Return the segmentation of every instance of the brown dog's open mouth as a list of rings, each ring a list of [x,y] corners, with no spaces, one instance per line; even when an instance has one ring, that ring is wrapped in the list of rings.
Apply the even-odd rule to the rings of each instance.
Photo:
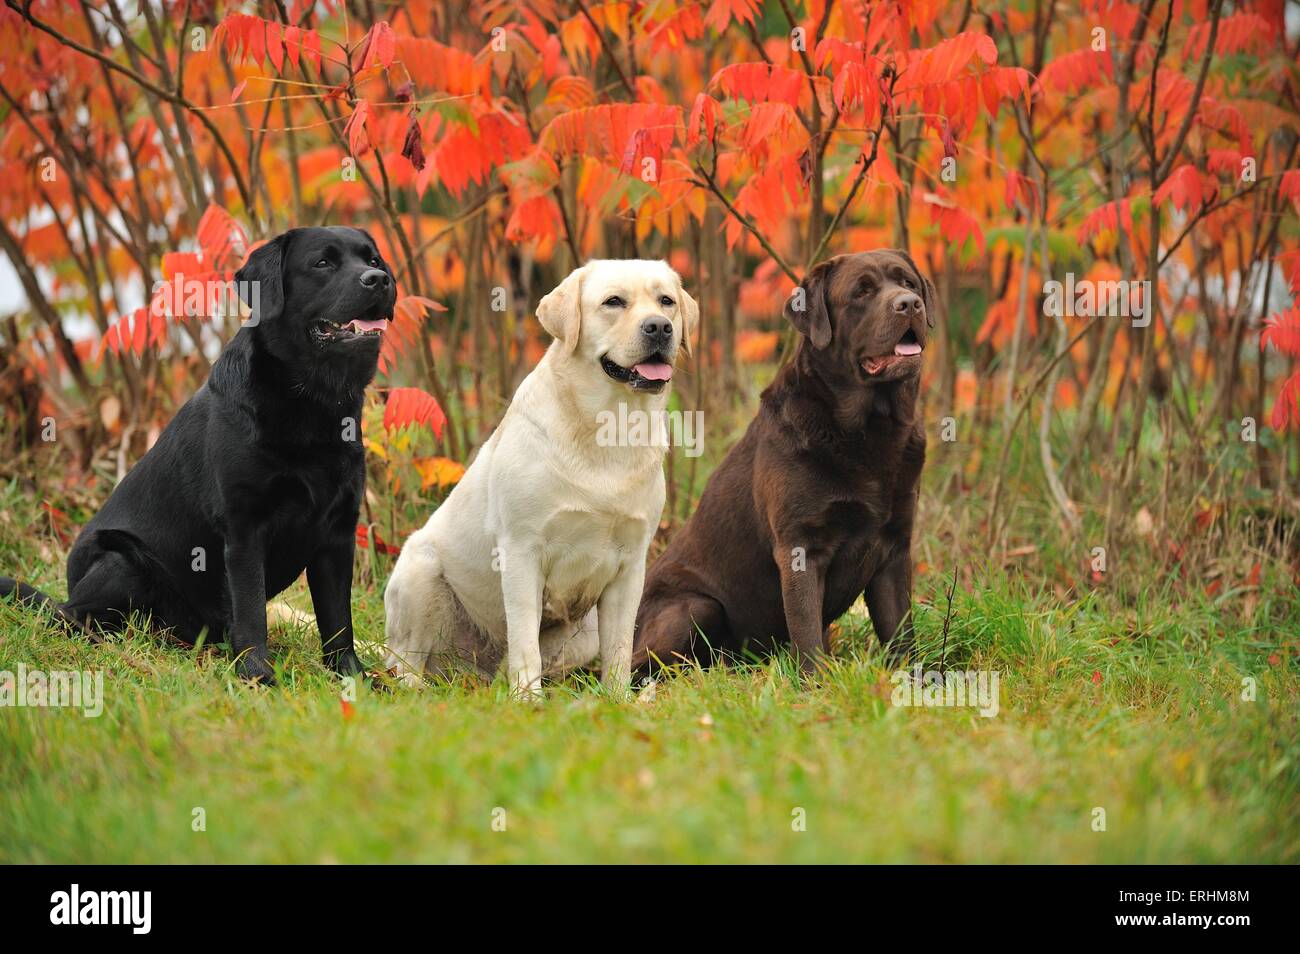
[[[335,322],[327,320],[320,320],[312,326],[311,333],[315,340],[322,343],[330,343],[364,339],[379,339],[387,328],[390,318],[379,318],[373,319],[355,318],[344,322]]]
[[[870,375],[877,375],[894,366],[908,362],[911,358],[918,358],[923,351],[924,347],[913,330],[909,328],[895,345],[893,354],[867,358],[862,361],[863,368]]]
[[[673,366],[663,354],[652,354],[630,368],[625,368],[605,356],[600,359],[601,367],[609,377],[616,381],[627,384],[634,389],[655,392],[661,391],[673,376]]]

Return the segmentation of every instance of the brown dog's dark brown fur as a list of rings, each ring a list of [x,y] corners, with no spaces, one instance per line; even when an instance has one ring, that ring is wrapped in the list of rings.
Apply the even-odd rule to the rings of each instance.
[[[837,257],[814,268],[786,304],[785,315],[803,335],[797,353],[762,396],[760,412],[709,481],[694,514],[649,571],[637,620],[633,664],[639,668],[747,650],[766,652],[789,640],[805,671],[813,669],[829,648],[827,627],[863,594],[878,637],[899,656],[910,646],[912,574],[910,545],[925,439],[918,401],[921,356],[891,357],[908,331],[923,348],[934,310],[934,288],[904,251],[883,250]]]

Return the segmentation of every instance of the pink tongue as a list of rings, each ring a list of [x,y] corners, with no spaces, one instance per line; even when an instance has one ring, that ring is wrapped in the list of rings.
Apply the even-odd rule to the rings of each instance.
[[[917,343],[900,343],[895,346],[894,354],[898,355],[907,356],[920,354],[922,350],[921,346]]]
[[[673,369],[671,365],[664,363],[642,363],[634,366],[634,370],[643,378],[650,380],[667,381],[671,379],[673,374]]]
[[[387,324],[387,320],[383,319],[372,320],[354,319],[349,323],[356,331],[361,332],[371,331],[375,330],[382,331],[386,330]]]

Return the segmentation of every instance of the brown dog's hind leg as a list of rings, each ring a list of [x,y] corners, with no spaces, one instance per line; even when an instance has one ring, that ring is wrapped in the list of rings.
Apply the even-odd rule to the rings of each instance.
[[[716,599],[696,594],[685,594],[666,600],[655,600],[642,606],[637,622],[632,660],[633,672],[654,672],[665,666],[694,661],[702,654],[707,657],[724,642],[727,633],[725,611]]]

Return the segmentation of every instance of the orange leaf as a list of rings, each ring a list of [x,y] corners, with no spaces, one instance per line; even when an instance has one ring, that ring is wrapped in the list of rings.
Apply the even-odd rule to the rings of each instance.
[[[421,489],[425,490],[435,486],[439,488],[451,486],[459,482],[466,470],[465,465],[446,457],[426,457],[413,460],[414,465],[421,476]]]

